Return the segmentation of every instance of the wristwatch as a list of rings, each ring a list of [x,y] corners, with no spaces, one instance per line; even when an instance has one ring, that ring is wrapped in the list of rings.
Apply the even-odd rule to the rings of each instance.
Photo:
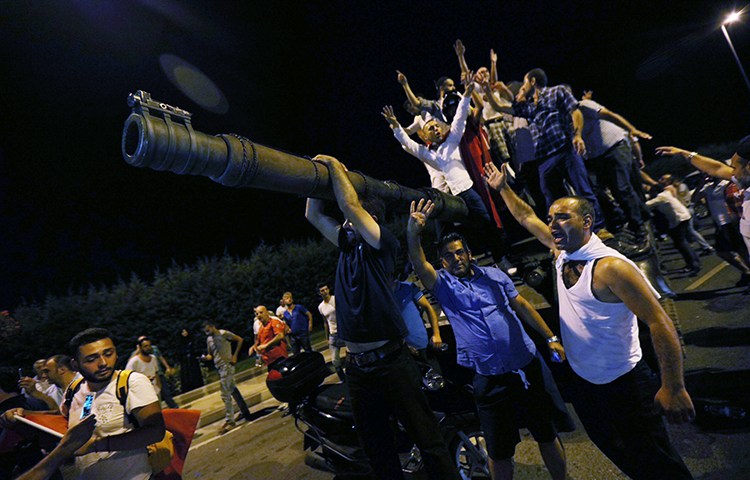
[[[560,340],[558,336],[554,335],[553,335],[546,340],[548,344],[553,343],[560,343]]]
[[[691,162],[694,157],[698,155],[699,154],[695,151],[691,151],[687,157],[686,156],[686,160],[689,164]]]

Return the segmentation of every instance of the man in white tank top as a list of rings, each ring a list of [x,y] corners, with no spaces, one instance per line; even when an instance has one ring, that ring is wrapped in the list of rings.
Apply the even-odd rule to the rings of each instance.
[[[491,187],[499,191],[515,219],[553,252],[556,265],[562,341],[576,381],[571,400],[589,436],[599,449],[632,479],[691,479],[691,474],[670,442],[661,414],[672,423],[689,422],[696,416],[691,398],[685,389],[680,344],[672,322],[657,300],[658,295],[635,264],[615,250],[605,246],[593,232],[594,208],[582,197],[562,197],[550,206],[547,225],[507,186],[505,166],[501,172],[491,164],[486,167],[486,178]],[[636,317],[648,324],[659,362],[661,381],[660,387],[648,366],[642,360]]]

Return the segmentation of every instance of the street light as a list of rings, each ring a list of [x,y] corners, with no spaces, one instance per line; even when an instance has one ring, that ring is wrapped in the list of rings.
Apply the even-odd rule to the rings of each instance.
[[[733,45],[726,28],[726,25],[736,22],[740,19],[741,12],[734,11],[728,15],[722,23],[721,29],[727,41],[738,66],[749,91],[750,91],[750,81],[742,65]]]

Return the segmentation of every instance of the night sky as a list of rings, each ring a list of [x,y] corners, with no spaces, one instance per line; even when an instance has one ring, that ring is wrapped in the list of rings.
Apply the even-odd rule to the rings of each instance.
[[[402,123],[410,120],[400,107],[404,97],[394,71],[403,70],[415,91],[429,97],[434,95],[433,81],[442,75],[460,75],[452,44],[457,37],[465,42],[470,68],[489,64],[489,48],[498,51],[500,79],[518,81],[529,68],[544,67],[552,84],[569,83],[578,97],[583,88],[594,90],[594,99],[656,137],[644,146],[650,160],[653,147],[664,144],[691,148],[738,139],[748,133],[750,96],[718,25],[726,13],[745,4],[727,1],[598,1],[382,2],[334,1],[272,2],[81,1],[7,1],[0,2],[0,64],[2,68],[0,148],[0,309],[12,309],[23,298],[30,300],[129,278],[133,271],[147,280],[155,269],[224,253],[247,255],[261,240],[272,243],[315,235],[303,218],[304,200],[279,194],[223,187],[207,179],[134,168],[122,161],[120,143],[128,93],[142,88],[156,99],[192,111],[194,129],[213,134],[237,132],[257,142],[302,155],[327,154],[339,157],[349,168],[414,187],[427,185],[428,177],[418,161],[403,153],[379,113],[383,105],[393,104]],[[211,113],[171,84],[158,62],[162,54],[176,55],[203,71],[224,93],[229,107],[227,114]],[[741,60],[750,66],[750,14],[729,31]]]

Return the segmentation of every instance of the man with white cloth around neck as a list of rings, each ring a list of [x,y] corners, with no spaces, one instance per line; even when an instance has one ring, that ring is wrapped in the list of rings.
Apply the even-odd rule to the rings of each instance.
[[[670,441],[661,414],[674,424],[693,420],[695,413],[691,398],[685,389],[680,345],[672,322],[657,300],[658,294],[634,263],[615,250],[604,245],[592,231],[594,211],[590,203],[579,197],[564,197],[556,200],[549,208],[548,225],[539,219],[530,207],[517,196],[507,184],[505,166],[500,170],[489,163],[485,173],[489,185],[499,191],[515,219],[553,252],[555,259],[562,340],[576,383],[571,400],[589,436],[599,449],[632,479],[687,479],[693,478]],[[661,385],[657,384],[655,376],[643,360],[638,337],[637,317],[649,326],[660,369]]]

